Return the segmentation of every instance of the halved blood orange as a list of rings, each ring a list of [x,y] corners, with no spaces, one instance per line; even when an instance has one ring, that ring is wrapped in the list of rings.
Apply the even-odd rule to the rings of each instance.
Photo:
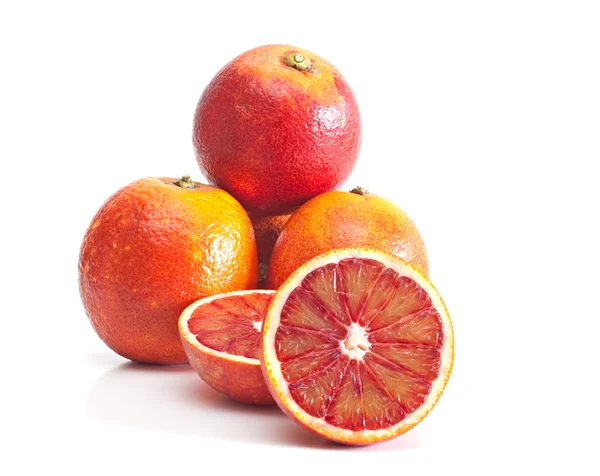
[[[179,318],[179,330],[184,350],[191,365],[205,382],[213,388],[235,400],[246,403],[263,404],[274,404],[263,378],[259,362],[261,327],[263,319],[274,292],[269,290],[250,290],[218,294],[198,300],[186,308]]]
[[[429,280],[419,270],[398,257],[376,250],[358,248],[331,251],[308,261],[291,275],[273,297],[263,324],[261,363],[267,384],[280,407],[297,422],[332,440],[348,444],[368,444],[389,439],[405,432],[420,422],[434,407],[445,387],[452,369],[454,352],[453,330],[449,314],[440,296]]]

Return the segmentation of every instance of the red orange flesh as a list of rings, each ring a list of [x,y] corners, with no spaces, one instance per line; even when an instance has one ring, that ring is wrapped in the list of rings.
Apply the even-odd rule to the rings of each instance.
[[[262,404],[274,403],[264,382],[259,363],[260,345],[260,332],[263,319],[274,291],[252,290],[216,295],[200,300],[187,308],[182,314],[179,321],[179,328],[183,346],[190,363],[202,379],[213,388],[235,400],[247,403]]]
[[[306,263],[284,283],[275,296],[265,319],[263,335],[263,371],[276,401],[291,417],[329,439],[350,444],[366,444],[391,438],[406,431],[419,422],[433,408],[449,377],[453,359],[453,333],[449,315],[437,291],[419,270],[393,255],[372,250],[350,249],[330,252]]]

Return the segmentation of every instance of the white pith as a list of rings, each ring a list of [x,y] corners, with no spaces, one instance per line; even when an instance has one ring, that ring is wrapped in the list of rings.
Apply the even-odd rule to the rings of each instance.
[[[357,323],[352,323],[348,328],[349,334],[347,338],[339,343],[343,354],[347,355],[351,358],[356,360],[361,361],[366,353],[371,347],[365,328]]]
[[[271,302],[263,325],[262,348],[263,370],[279,400],[297,420],[321,434],[334,440],[360,444],[384,440],[403,433],[421,421],[435,405],[444,389],[452,369],[454,348],[453,332],[451,320],[441,296],[427,278],[417,269],[400,258],[387,253],[372,249],[343,249],[326,253],[308,262],[297,270],[281,287]],[[426,291],[431,298],[432,304],[441,317],[444,339],[441,354],[441,364],[438,377],[432,383],[431,390],[424,403],[416,410],[406,416],[403,420],[392,426],[377,430],[364,430],[356,431],[344,429],[330,424],[323,418],[313,417],[300,407],[292,397],[288,385],[283,376],[280,363],[276,357],[275,337],[279,324],[281,311],[293,290],[297,288],[310,271],[332,263],[337,263],[348,258],[373,259],[394,270],[400,274],[413,280]]]
[[[241,296],[249,294],[274,294],[276,291],[268,290],[244,290],[217,294],[196,301],[188,306],[182,313],[178,322],[179,331],[182,338],[189,344],[204,353],[229,360],[259,366],[261,362],[257,359],[231,354],[213,349],[200,343],[196,337],[189,329],[188,322],[195,310],[202,305],[208,304],[213,301],[226,297],[235,296]],[[262,329],[262,322],[258,321],[253,324],[254,326],[259,325],[258,330]]]
[[[258,331],[256,332],[260,332],[262,327],[262,321],[255,321],[253,323],[253,327]]]

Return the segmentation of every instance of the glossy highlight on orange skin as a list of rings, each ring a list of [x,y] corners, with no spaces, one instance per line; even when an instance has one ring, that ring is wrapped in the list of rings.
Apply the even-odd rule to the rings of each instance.
[[[85,235],[80,252],[79,269],[80,294],[89,319],[101,339],[117,353],[131,360],[150,363],[182,363],[187,361],[181,344],[177,327],[178,318],[187,305],[202,297],[216,293],[256,287],[258,272],[254,235],[249,217],[238,202],[226,192],[212,186],[196,183],[193,188],[182,188],[176,185],[178,179],[149,177],[139,180],[124,187],[108,199],[95,216]]]
[[[306,50],[288,45],[267,45],[245,52],[230,62],[214,77],[201,96],[194,117],[193,139],[197,160],[201,170],[210,182],[230,192],[248,211],[269,214],[286,214],[317,194],[335,189],[342,184],[353,168],[359,152],[361,140],[361,126],[357,103],[350,88],[341,75],[329,62]],[[303,72],[286,64],[285,58],[295,53],[310,59],[311,68]]]

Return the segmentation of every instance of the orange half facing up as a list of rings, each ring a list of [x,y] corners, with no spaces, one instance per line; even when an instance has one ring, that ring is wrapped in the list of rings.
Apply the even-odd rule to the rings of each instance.
[[[279,289],[273,298],[264,321],[261,360],[263,373],[273,395],[280,407],[297,422],[325,437],[341,443],[361,445],[390,439],[405,432],[416,425],[431,411],[444,390],[452,369],[454,352],[453,330],[450,317],[440,296],[428,279],[416,268],[396,256],[371,249],[358,248],[331,251],[312,259],[295,271]]]
[[[196,301],[185,309],[179,320],[179,330],[184,350],[191,365],[205,382],[220,393],[240,402],[258,404],[272,404],[273,400],[264,381],[259,362],[261,327],[263,319],[274,292],[267,290],[250,290],[218,294]]]

